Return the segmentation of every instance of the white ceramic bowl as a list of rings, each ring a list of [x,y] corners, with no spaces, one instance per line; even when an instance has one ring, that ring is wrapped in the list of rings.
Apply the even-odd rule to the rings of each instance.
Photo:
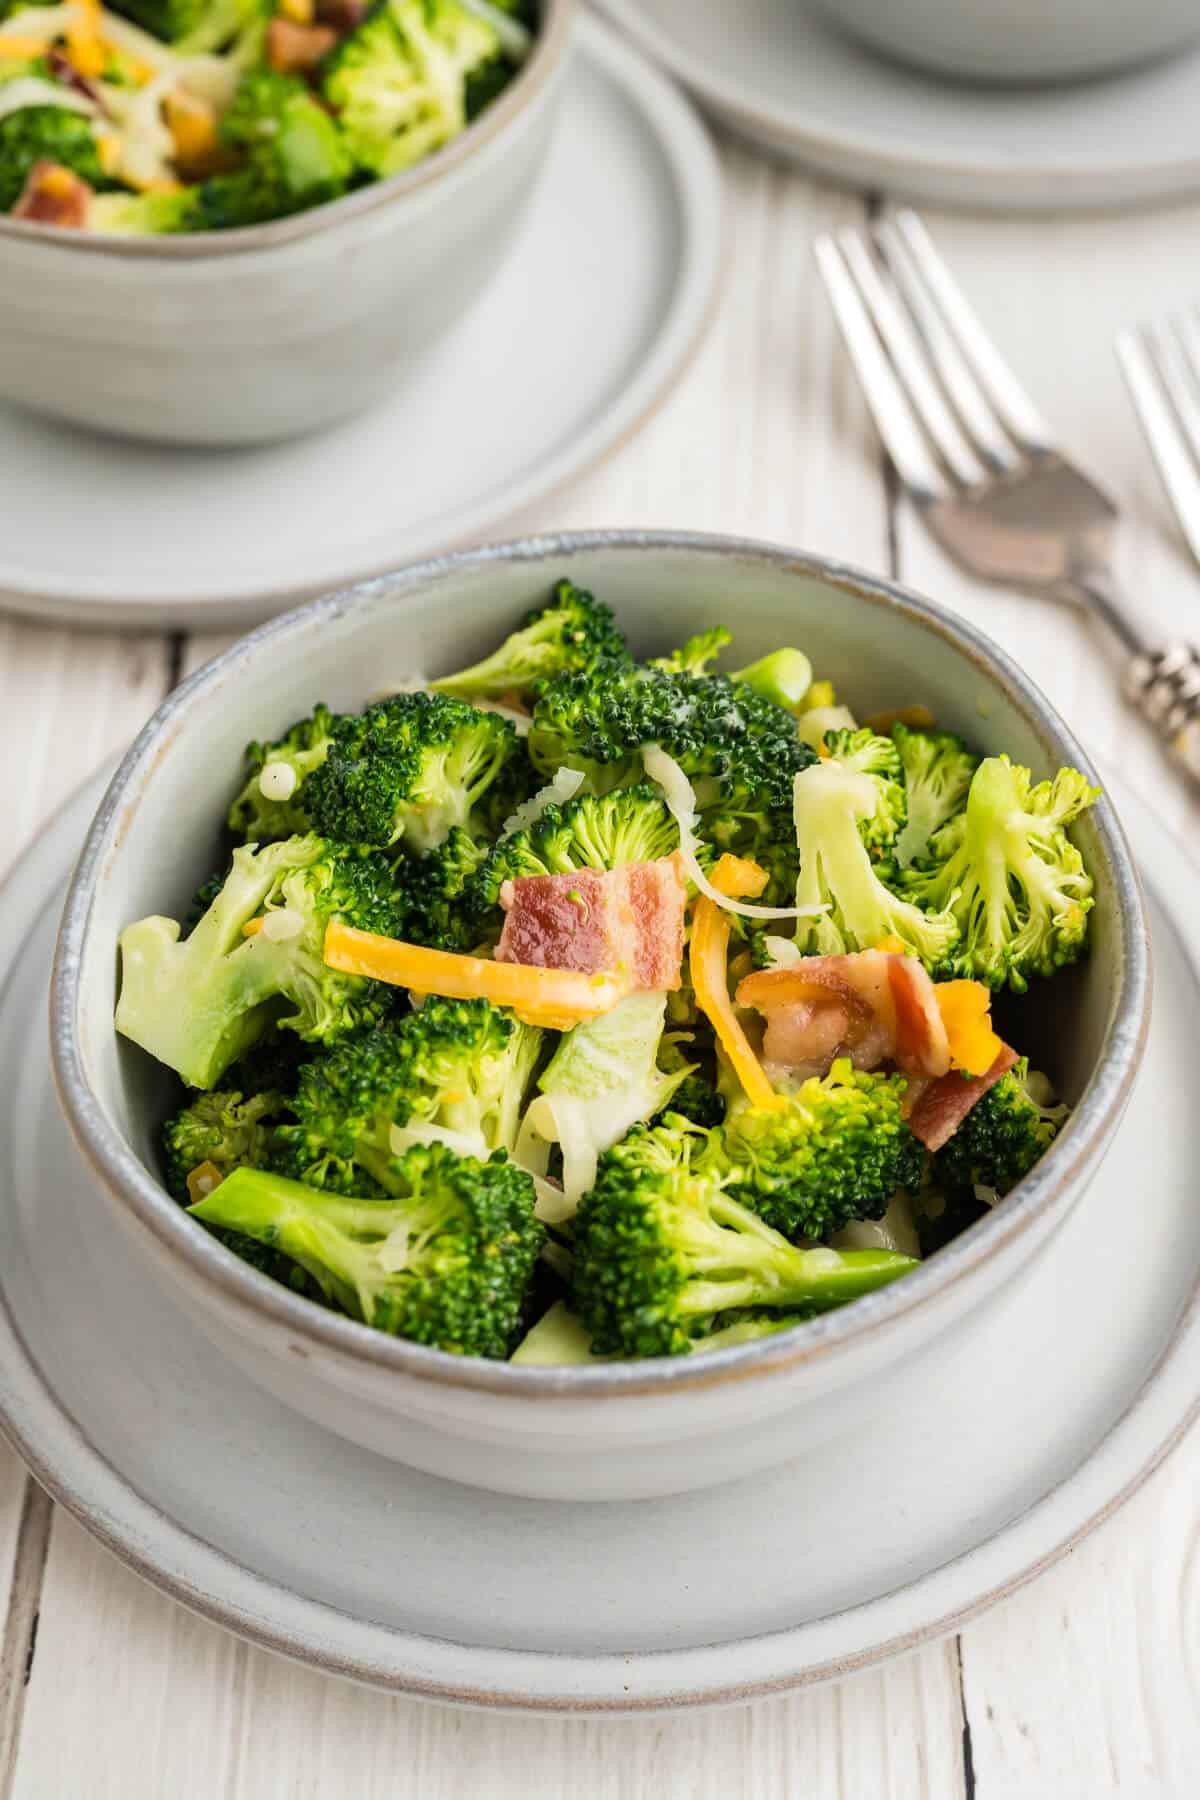
[[[234,446],[283,439],[345,419],[380,398],[477,297],[508,245],[546,150],[576,0],[542,0],[542,23],[530,57],[505,91],[458,139],[409,171],[293,217],[228,232],[144,239],[95,235],[0,217],[0,397],[53,417],[111,433],[181,445]],[[280,495],[281,506],[303,503],[298,496]]]
[[[1195,0],[815,0],[833,24],[896,59],[949,75],[986,82],[1049,82],[1100,76],[1168,54],[1200,36],[1200,7]]]
[[[962,1341],[1079,1200],[1128,1098],[1148,1017],[1147,925],[1124,837],[1107,801],[1097,805],[1079,834],[1097,881],[1092,957],[1023,1007],[1023,1040],[1077,1107],[1071,1122],[1037,1169],[1005,1204],[908,1277],[842,1310],[763,1341],[700,1356],[557,1371],[457,1358],[396,1340],[311,1304],[254,1271],[194,1224],[159,1184],[155,1140],[172,1088],[164,1070],[113,1032],[119,930],[142,914],[179,911],[216,860],[220,829],[245,741],[282,729],[318,699],[353,708],[391,681],[473,660],[566,572],[611,602],[640,652],[661,651],[708,624],[729,622],[746,661],[785,641],[800,644],[861,712],[920,699],[986,749],[1006,749],[1041,775],[1083,754],[1052,709],[1009,659],[966,624],[891,584],[815,558],[746,542],[692,535],[613,533],[544,539],[448,557],[333,595],[264,626],[189,678],[158,711],[124,760],[93,823],[68,895],[52,982],[52,1050],[65,1112],[96,1175],[94,1225],[126,1233],[130,1252],[251,1378],[324,1425],[389,1457],[484,1488],[562,1498],[629,1498],[709,1485],[797,1454],[887,1405],[895,1384],[920,1383],[923,1360],[957,1356]]]

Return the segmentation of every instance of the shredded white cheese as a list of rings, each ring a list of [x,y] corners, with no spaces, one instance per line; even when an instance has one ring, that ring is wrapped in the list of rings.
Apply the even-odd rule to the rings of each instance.
[[[730,898],[715,887],[707,877],[696,856],[699,843],[695,833],[695,796],[690,782],[677,762],[656,743],[642,747],[643,761],[647,774],[662,790],[664,800],[676,821],[680,834],[680,852],[690,878],[699,890],[724,909],[743,916],[765,919],[779,919],[808,917],[828,910],[823,906],[780,908],[768,907]]]
[[[265,915],[261,929],[261,936],[269,941],[277,943],[290,941],[301,935],[304,929],[304,917],[299,911],[285,907],[270,911]]]
[[[812,708],[797,717],[797,735],[814,750],[819,750],[827,730],[856,729],[856,720],[848,708],[842,705]]]
[[[72,111],[91,118],[98,117],[99,109],[87,96],[36,76],[23,76],[0,85],[0,117],[31,107],[50,106]]]
[[[583,784],[586,776],[581,772],[565,766],[558,769],[552,781],[523,803],[505,820],[499,835],[500,841],[537,824],[550,804],[561,805],[573,798]]]

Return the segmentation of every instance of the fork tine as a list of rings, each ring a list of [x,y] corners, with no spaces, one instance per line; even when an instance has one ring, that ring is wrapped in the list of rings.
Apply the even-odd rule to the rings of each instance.
[[[848,229],[838,234],[838,241],[846,265],[912,405],[933,444],[957,482],[973,487],[986,478],[986,471],[967,442],[948,407],[919,340],[892,291],[885,282],[861,234]]]
[[[936,249],[920,218],[907,208],[894,215],[896,228],[967,362],[1014,442],[1031,455],[1054,451],[1054,435],[992,342]]]
[[[936,500],[948,497],[948,488],[876,334],[865,306],[834,239],[824,234],[815,239],[814,254],[838,324],[881,440],[904,486],[919,500]]]
[[[1200,464],[1200,339],[1195,320],[1188,315],[1170,320],[1171,332],[1159,336],[1159,366],[1168,382],[1168,389],[1181,427],[1193,456]]]
[[[1200,561],[1200,472],[1182,437],[1177,415],[1171,405],[1144,334],[1133,329],[1120,333],[1116,342],[1117,356],[1149,447],[1182,530],[1194,556]]]
[[[996,473],[1012,475],[1022,466],[1022,458],[1014,448],[926,286],[925,277],[908,244],[890,219],[875,226],[875,236],[885,256],[890,272],[916,322],[930,358],[975,450]]]

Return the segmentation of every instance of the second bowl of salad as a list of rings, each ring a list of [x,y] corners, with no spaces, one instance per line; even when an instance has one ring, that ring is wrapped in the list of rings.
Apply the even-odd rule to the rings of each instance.
[[[173,696],[125,763],[90,838],[68,907],[55,986],[55,1051],[68,1112],[133,1232],[189,1307],[257,1379],[327,1424],[423,1467],[515,1491],[603,1495],[696,1486],[813,1443],[945,1354],[1077,1198],[1127,1096],[1146,1010],[1146,930],[1121,834],[1075,744],[1002,655],[920,601],[824,564],[721,540],[613,535],[468,554],[336,597],[257,633]]]
[[[234,444],[277,439],[345,417],[379,397],[477,295],[510,239],[547,144],[555,82],[565,51],[572,0],[194,0],[66,0],[66,4],[9,7],[0,19],[0,397],[101,430],[179,443]]]

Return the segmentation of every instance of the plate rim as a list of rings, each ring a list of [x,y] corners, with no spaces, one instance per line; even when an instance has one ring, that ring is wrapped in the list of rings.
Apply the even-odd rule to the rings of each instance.
[[[861,185],[870,180],[896,186],[922,198],[1013,211],[1115,210],[1137,198],[1177,199],[1200,184],[1200,153],[1131,165],[1127,158],[1099,153],[1084,162],[1075,157],[1039,155],[1038,163],[1024,166],[1009,153],[973,159],[969,151],[940,143],[926,150],[897,152],[884,134],[863,136],[839,124],[813,125],[770,100],[763,100],[695,57],[662,26],[645,17],[635,0],[594,0],[599,10],[650,58],[671,73],[697,99],[756,142],[835,178]],[[1113,75],[1102,83],[1061,84],[1064,93],[1152,76],[1158,64],[1152,61]],[[858,44],[855,48],[886,73],[911,77],[915,74]],[[1070,184],[1079,190],[1046,198],[1041,191],[1048,182]],[[826,20],[812,20],[820,32],[832,31]],[[1182,52],[1196,57],[1200,82],[1200,50]],[[1003,189],[985,199],[986,188]]]
[[[0,551],[0,612],[71,624],[204,631],[248,627],[325,592],[370,579],[389,570],[479,542],[603,464],[643,428],[671,396],[706,335],[724,285],[727,225],[722,172],[711,134],[688,97],[655,64],[621,41],[620,33],[592,14],[578,15],[564,76],[564,99],[569,97],[575,56],[593,63],[614,89],[631,104],[658,147],[671,186],[679,227],[679,251],[669,296],[629,378],[616,384],[585,426],[551,454],[541,452],[521,482],[491,490],[467,509],[452,505],[403,542],[383,531],[361,540],[353,556],[311,578],[271,578],[186,589],[148,585],[133,594],[100,572],[78,579],[6,571]],[[95,455],[105,456],[114,441],[95,434]]]
[[[136,1573],[193,1611],[265,1648],[330,1673],[416,1697],[516,1711],[627,1714],[741,1702],[788,1692],[877,1664],[954,1631],[1052,1565],[1122,1506],[1152,1474],[1200,1414],[1186,1371],[1188,1344],[1200,1331],[1200,1288],[1196,1289],[1143,1384],[1077,1467],[991,1538],[893,1592],[798,1627],[698,1647],[623,1655],[496,1649],[385,1628],[298,1593],[257,1573],[170,1517],[122,1476],[56,1399],[0,1294],[0,1357],[9,1379],[0,1400],[0,1429],[52,1497]],[[0,887],[0,911],[21,904],[25,891],[53,892],[70,867],[70,833],[83,822],[112,770],[107,767],[80,787],[47,822]],[[1153,834],[1155,875],[1165,858],[1193,885],[1200,872],[1154,810],[1109,776],[1135,834]],[[932,1604],[921,1622],[870,1637],[869,1618],[902,1610],[943,1587],[977,1589],[951,1604]],[[812,1658],[804,1646],[850,1622],[859,1626],[859,1644]],[[1082,1502],[1083,1516],[1050,1532],[1050,1541],[1028,1552],[1020,1540],[1046,1535],[1047,1515]],[[1157,899],[1174,923],[1180,912],[1174,882],[1151,879]],[[990,1560],[1017,1564],[979,1586],[969,1570]],[[1165,1391],[1170,1377],[1189,1393],[1182,1407]],[[1121,1477],[1112,1490],[1106,1471],[1113,1459],[1121,1462]],[[1200,981],[1195,953],[1181,933],[1181,946]],[[1111,1490],[1093,1500],[1075,1490],[1099,1487]],[[642,1679],[641,1692],[632,1692],[634,1670]]]

